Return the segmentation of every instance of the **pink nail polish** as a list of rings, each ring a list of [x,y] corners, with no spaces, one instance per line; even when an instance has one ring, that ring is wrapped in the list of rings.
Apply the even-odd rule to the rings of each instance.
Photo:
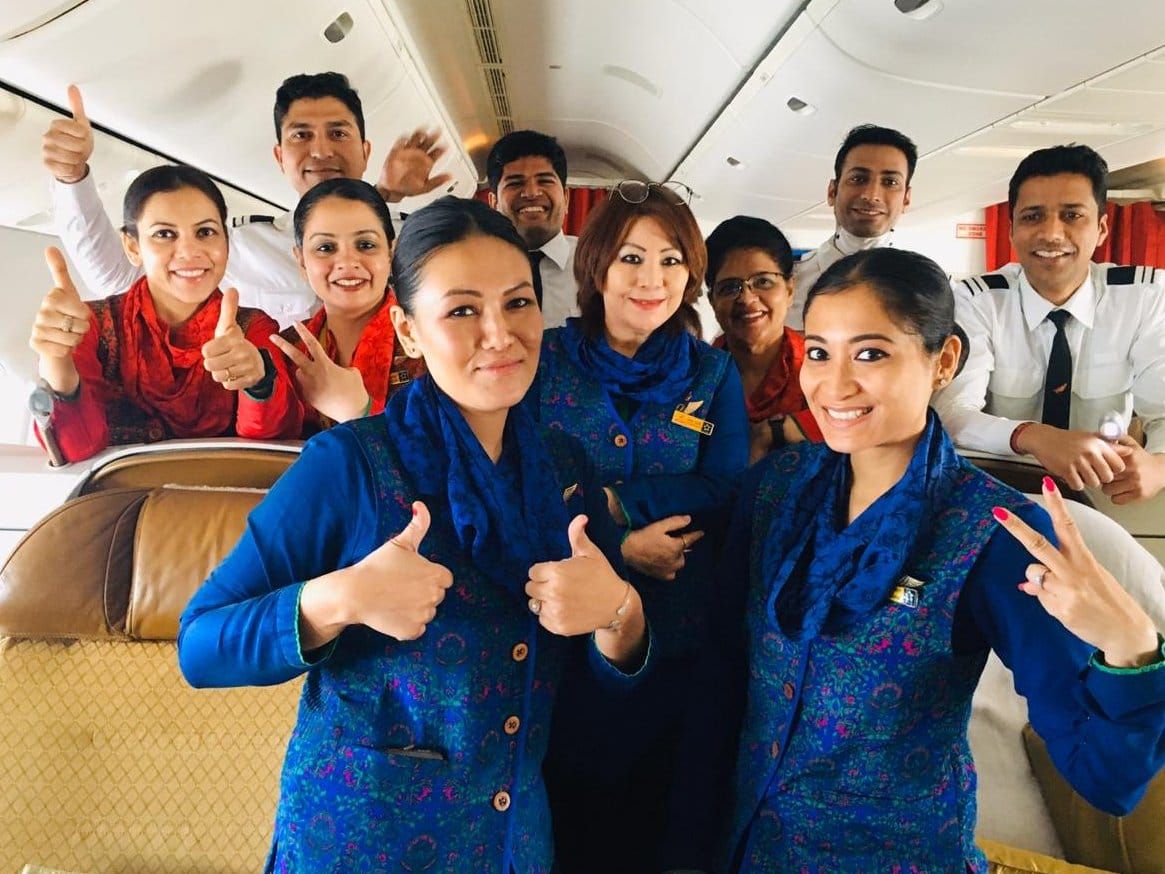
[[[996,507],[991,511],[996,520],[1002,522],[1006,521],[1010,515],[1006,510],[1000,507]]]
[[[1043,479],[1043,486],[1046,491],[1050,493],[1054,493],[1058,491],[1057,487],[1053,479],[1049,476],[1045,476]]]
[[[414,505],[412,508],[412,515],[414,518],[418,515],[418,511]]]

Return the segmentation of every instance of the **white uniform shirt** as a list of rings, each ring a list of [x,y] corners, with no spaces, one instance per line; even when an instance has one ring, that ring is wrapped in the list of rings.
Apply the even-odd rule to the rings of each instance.
[[[893,246],[892,231],[879,237],[864,238],[856,236],[839,227],[833,236],[814,251],[804,257],[794,265],[793,276],[795,280],[793,300],[787,312],[786,325],[800,331],[804,330],[803,311],[808,293],[819,277],[833,264],[847,255],[868,249]]]
[[[285,329],[292,321],[305,319],[317,308],[318,299],[302,275],[292,252],[294,243],[291,213],[285,213],[273,221],[251,222],[229,229],[230,251],[222,288],[237,287],[241,305],[265,310]],[[78,183],[67,184],[52,180],[51,184],[56,228],[63,245],[91,292],[102,297],[126,291],[143,273],[128,261],[121,242],[121,235],[107,216],[91,173]]]
[[[577,299],[577,287],[573,270],[574,255],[578,239],[560,232],[539,249],[545,254],[539,265],[542,283],[543,299],[542,303],[544,328],[549,329],[563,325],[568,317],[580,315]]]
[[[970,338],[970,355],[960,375],[933,402],[952,439],[963,448],[1013,456],[1010,444],[1011,433],[1023,421],[1041,421],[1047,365],[1056,328],[1046,317],[1055,307],[1037,293],[1024,276],[1021,265],[1014,262],[992,273],[953,283],[956,300],[956,318]],[[1118,412],[1126,429],[1134,412],[1143,419],[1149,453],[1165,453],[1165,271],[1149,268],[1091,264],[1089,277],[1062,308],[1072,314],[1065,328],[1072,359],[1071,429],[1094,433],[1105,413]]]

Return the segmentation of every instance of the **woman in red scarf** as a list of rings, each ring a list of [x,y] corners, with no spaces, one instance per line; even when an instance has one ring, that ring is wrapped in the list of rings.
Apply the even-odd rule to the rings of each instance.
[[[272,340],[296,366],[296,379],[304,405],[304,437],[342,421],[382,412],[390,394],[424,371],[422,363],[405,355],[396,340],[389,311],[397,302],[388,284],[394,234],[387,206],[374,187],[360,180],[337,178],[318,183],[303,196],[294,212],[295,254],[309,283],[324,305],[306,324],[297,324]]]
[[[737,216],[719,224],[707,240],[708,262],[706,278],[714,313],[724,333],[712,345],[729,350],[741,373],[750,425],[750,464],[785,443],[805,441],[822,442],[822,435],[802,393],[799,377],[805,351],[804,336],[784,324],[793,295],[793,254],[786,237],[772,224],[759,218]]]
[[[129,259],[145,273],[128,291],[102,300],[83,302],[71,280],[61,253],[52,247],[45,253],[55,283],[39,310],[29,344],[38,355],[43,386],[55,396],[45,440],[54,440],[66,462],[84,460],[110,445],[181,438],[235,435],[259,439],[297,438],[301,425],[300,407],[281,355],[274,354],[268,338],[277,324],[262,311],[239,307],[236,290],[218,291],[228,255],[225,200],[209,176],[191,167],[166,165],[146,170],[131,183],[124,200],[123,240]]]

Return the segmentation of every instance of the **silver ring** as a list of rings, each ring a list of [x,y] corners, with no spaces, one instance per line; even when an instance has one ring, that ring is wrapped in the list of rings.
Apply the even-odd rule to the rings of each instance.
[[[75,320],[73,315],[66,315],[65,317],[63,330],[67,333],[73,333],[73,328]]]
[[[1044,580],[1049,572],[1047,568],[1044,568],[1030,580],[1033,584],[1042,589],[1044,586]]]
[[[529,611],[535,615],[539,615],[542,609],[543,604],[541,600],[534,598],[530,598],[529,603]]]

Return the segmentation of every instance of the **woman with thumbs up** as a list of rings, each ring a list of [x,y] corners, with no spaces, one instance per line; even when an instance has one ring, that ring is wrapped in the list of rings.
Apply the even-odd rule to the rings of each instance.
[[[581,444],[538,425],[526,399],[538,366],[542,326],[525,245],[508,220],[480,202],[449,197],[414,213],[404,226],[392,264],[398,303],[391,308],[396,338],[407,356],[425,361],[428,373],[392,394],[383,414],[344,422],[310,439],[300,458],[252,513],[241,542],[189,603],[180,623],[179,660],[187,679],[198,687],[278,683],[306,673],[302,703],[286,756],[268,872],[411,870],[547,873],[555,861],[542,768],[554,695],[566,660],[576,653],[605,684],[624,690],[638,681],[650,651],[641,601],[622,574],[618,535]]]
[[[168,165],[147,170],[131,183],[124,200],[123,242],[128,256],[145,274],[123,293],[99,301],[82,302],[59,250],[51,248],[45,253],[54,284],[38,312],[29,343],[39,357],[42,382],[55,398],[49,425],[66,461],[81,461],[112,445],[176,438],[235,435],[261,439],[298,438],[302,413],[282,357],[268,340],[277,324],[262,312],[239,307],[236,290],[218,291],[227,259],[226,206],[220,191],[209,177],[194,168]]]

